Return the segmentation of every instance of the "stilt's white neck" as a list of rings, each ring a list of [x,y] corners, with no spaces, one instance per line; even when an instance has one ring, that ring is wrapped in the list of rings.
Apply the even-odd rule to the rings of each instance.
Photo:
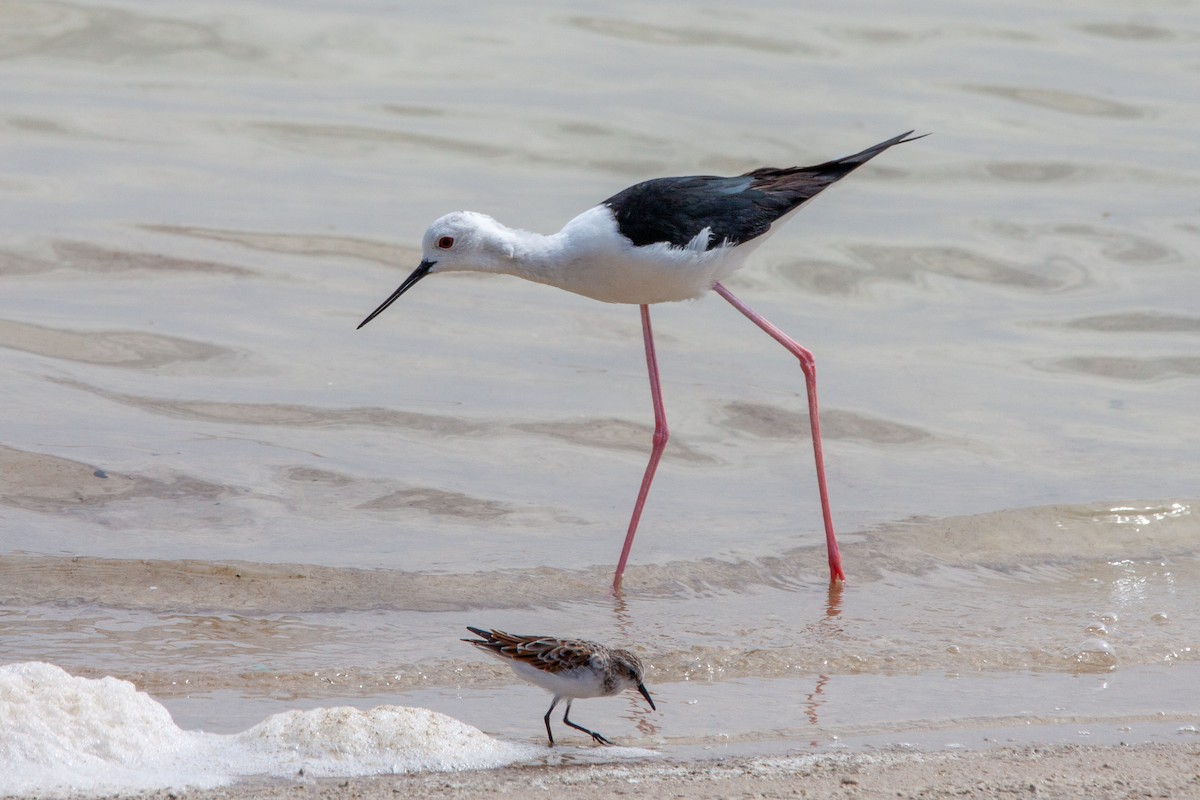
[[[709,233],[705,230],[692,244],[680,248],[664,242],[637,247],[620,232],[615,216],[608,207],[601,205],[579,214],[555,234],[545,235],[507,227],[488,216],[471,212],[457,212],[439,219],[427,231],[424,244],[424,258],[434,263],[432,272],[462,270],[508,274],[563,289],[604,302],[642,304],[684,300],[698,297],[739,266],[748,248],[718,247],[706,249]]]
[[[509,227],[485,215],[467,212],[470,226],[459,233],[456,248],[462,248],[460,253],[438,255],[451,257],[438,260],[438,271],[468,270],[509,274],[532,281],[570,290],[572,282],[567,272],[595,258],[606,246],[611,247],[615,229],[611,213],[604,207],[595,207],[572,220],[558,233],[547,235]]]

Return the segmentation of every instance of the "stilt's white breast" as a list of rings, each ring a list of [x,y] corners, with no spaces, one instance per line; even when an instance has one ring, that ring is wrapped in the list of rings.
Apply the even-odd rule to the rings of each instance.
[[[614,215],[606,206],[597,206],[574,218],[558,234],[527,240],[516,247],[514,274],[605,302],[643,304],[694,299],[706,293],[714,284],[740,267],[748,251],[746,244],[740,247],[719,246],[706,250],[711,233],[706,229],[684,248],[659,243],[637,247],[620,233]]]

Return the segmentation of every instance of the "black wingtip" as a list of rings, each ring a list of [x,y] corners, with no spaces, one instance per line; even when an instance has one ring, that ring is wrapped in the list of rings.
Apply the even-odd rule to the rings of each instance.
[[[858,166],[870,160],[893,146],[922,139],[932,134],[927,132],[913,137],[914,129],[872,146],[858,153],[828,162],[829,165],[847,165]]]
[[[486,630],[470,626],[467,626],[467,630],[487,641],[493,641],[494,638],[491,632]],[[464,639],[461,641],[472,641],[474,640]]]
[[[915,141],[932,135],[932,132],[923,133],[919,135],[913,136],[914,130],[910,130],[896,139],[893,143],[897,144]]]

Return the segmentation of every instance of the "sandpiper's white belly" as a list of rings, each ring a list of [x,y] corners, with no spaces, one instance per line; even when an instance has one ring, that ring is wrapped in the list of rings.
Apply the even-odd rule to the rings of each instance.
[[[510,665],[520,677],[551,692],[556,696],[579,699],[604,696],[603,683],[603,675],[600,671],[589,667],[554,673],[517,661],[510,661]]]

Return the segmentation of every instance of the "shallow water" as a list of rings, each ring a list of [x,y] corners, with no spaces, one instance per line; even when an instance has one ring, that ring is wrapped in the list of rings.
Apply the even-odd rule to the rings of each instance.
[[[900,15],[874,3],[688,10],[662,4],[402,11],[382,5],[37,3],[0,6],[0,366],[0,612],[4,662],[49,661],[79,675],[128,678],[166,705],[185,728],[237,732],[286,709],[395,703],[439,710],[507,740],[539,742],[545,696],[456,641],[467,624],[622,642],[645,656],[661,713],[627,700],[583,703],[575,713],[616,740],[688,758],[706,752],[1065,739],[1174,736],[1200,713],[1194,687],[1200,646],[1197,391],[1200,387],[1196,139],[1200,25],[1194,4],[991,5],[985,10],[926,1]],[[355,327],[415,265],[425,224],[463,206],[543,232],[629,184],[648,177],[824,161],[912,128],[935,135],[892,150],[821,197],[760,249],[728,286],[817,354],[832,499],[850,584],[828,592],[799,372],[773,343],[715,298],[653,309],[672,438],[650,498],[621,600],[606,588],[649,447],[651,420],[637,312],[509,278],[457,275],[428,280],[363,331]]]

